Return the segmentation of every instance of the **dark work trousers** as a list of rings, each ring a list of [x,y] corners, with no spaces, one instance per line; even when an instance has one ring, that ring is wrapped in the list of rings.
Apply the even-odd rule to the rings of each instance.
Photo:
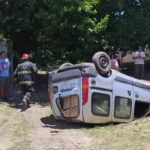
[[[135,78],[139,79],[143,79],[144,77],[144,64],[135,64]]]
[[[30,104],[30,102],[32,95],[32,94],[34,91],[33,85],[21,85],[21,86],[23,93],[24,97],[23,95],[23,100],[26,100],[28,104],[29,102]]]

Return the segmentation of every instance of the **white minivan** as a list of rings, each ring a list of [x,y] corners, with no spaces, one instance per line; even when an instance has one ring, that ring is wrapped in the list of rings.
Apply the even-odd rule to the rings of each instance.
[[[121,73],[111,69],[111,62],[109,56],[104,52],[97,52],[92,59],[93,63],[84,63],[72,65],[73,64],[67,63],[63,64],[60,68],[49,73],[48,92],[49,90],[49,100],[53,115],[57,120],[61,120],[75,122],[91,123],[96,124],[115,122],[128,122],[135,119],[145,116],[149,115],[150,97],[150,82],[146,81],[138,80],[134,78]]]

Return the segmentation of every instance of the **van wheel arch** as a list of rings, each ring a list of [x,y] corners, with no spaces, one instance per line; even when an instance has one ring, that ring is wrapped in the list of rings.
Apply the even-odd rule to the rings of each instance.
[[[67,68],[65,67],[73,66],[73,64],[71,63],[64,63],[58,68],[60,69]]]

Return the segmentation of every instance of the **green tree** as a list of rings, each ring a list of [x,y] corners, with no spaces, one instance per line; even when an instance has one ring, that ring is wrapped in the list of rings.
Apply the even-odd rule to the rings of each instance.
[[[42,57],[45,61],[52,59],[54,60],[59,59],[69,59],[69,61],[75,62],[81,59],[89,60],[91,54],[98,49],[101,45],[98,35],[107,27],[108,15],[107,15],[102,18],[97,18],[97,13],[98,13],[96,8],[98,4],[99,0],[65,0],[61,1],[57,0],[53,1],[49,0],[41,1],[43,0],[28,0],[24,1],[20,0],[12,1],[14,0],[0,0],[1,19],[1,23],[0,28],[5,37],[13,39],[14,44],[14,48],[21,53],[23,52],[30,51],[36,54],[37,61]]]
[[[28,0],[24,1],[20,0],[0,0],[0,33],[4,35],[5,38],[11,38],[14,43],[14,49],[18,51],[21,55],[24,52],[29,52],[33,54],[34,61],[35,61],[41,65],[45,65],[49,62],[54,61],[69,61],[75,63],[79,60],[87,61],[91,61],[92,56],[95,52],[100,50],[104,50],[108,47],[114,46],[116,47],[121,46],[126,50],[131,49],[135,50],[135,45],[142,45],[149,43],[150,37],[149,31],[150,25],[150,10],[149,6],[150,2],[149,0],[112,0],[114,1],[106,0],[37,0]]]
[[[150,2],[149,0],[120,0],[116,1],[118,0],[111,1],[107,0],[102,3],[103,8],[102,13],[103,11],[105,15],[107,12],[110,16],[109,23],[108,21],[108,26],[104,33],[105,39],[109,43],[106,43],[110,46],[114,46],[116,47],[121,46],[126,50],[130,49],[134,50],[136,49],[138,45],[143,45],[143,46],[148,43],[149,43],[150,37],[150,32],[149,28],[150,22],[149,17],[150,19],[150,10],[149,6]]]

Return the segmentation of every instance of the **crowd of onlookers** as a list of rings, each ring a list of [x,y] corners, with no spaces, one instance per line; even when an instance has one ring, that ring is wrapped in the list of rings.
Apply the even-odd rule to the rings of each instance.
[[[132,58],[134,59],[135,69],[135,78],[142,79],[144,78],[144,63],[145,57],[146,59],[145,53],[146,52],[142,51],[142,47],[140,45],[138,49],[133,55]],[[123,65],[123,56],[121,51],[120,50],[119,48],[113,55],[111,61],[111,68],[117,71],[122,71],[120,70],[122,63]]]

